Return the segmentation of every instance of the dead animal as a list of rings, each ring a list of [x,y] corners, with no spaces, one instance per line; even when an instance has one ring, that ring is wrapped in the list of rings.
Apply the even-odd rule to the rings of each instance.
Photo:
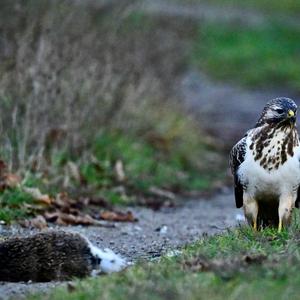
[[[88,239],[77,233],[69,233],[62,231],[49,231],[26,237],[17,237],[9,239],[0,243],[0,281],[21,282],[31,281],[38,282],[59,281],[68,280],[75,277],[95,276],[101,273],[105,273],[118,272],[125,268],[127,264],[125,260],[109,249],[102,250],[97,247],[92,245]]]

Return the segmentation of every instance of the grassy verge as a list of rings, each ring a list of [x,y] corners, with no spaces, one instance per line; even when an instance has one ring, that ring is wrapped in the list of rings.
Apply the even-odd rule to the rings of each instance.
[[[139,263],[134,267],[122,273],[111,276],[85,280],[77,283],[75,292],[69,292],[65,289],[57,289],[49,295],[48,299],[180,299],[238,299],[242,297],[246,299],[296,299],[300,291],[300,282],[299,269],[300,265],[299,252],[300,237],[299,232],[299,226],[294,226],[278,235],[275,230],[267,229],[261,232],[254,232],[249,228],[243,227],[229,231],[221,235],[205,238],[194,244],[185,248],[180,256],[174,257],[165,257],[157,261],[149,263]],[[47,299],[37,294],[29,299]]]
[[[286,28],[276,25],[254,29],[241,27],[237,28],[229,25],[217,26],[219,25],[205,25],[199,29],[198,37],[195,41],[192,56],[192,64],[196,65],[203,69],[218,79],[235,82],[240,82],[249,87],[281,87],[285,86],[299,92],[300,88],[300,71],[298,67],[300,60],[300,30],[296,29]]]
[[[22,180],[17,187],[7,187],[0,194],[0,220],[10,223],[15,220],[20,220],[32,216],[42,211],[42,207],[34,205],[32,197],[25,192],[23,187],[38,188],[42,194],[47,194],[54,198],[61,192],[66,192],[76,200],[81,196],[95,198],[100,198],[111,204],[146,204],[155,197],[157,205],[163,204],[165,199],[159,199],[159,195],[153,194],[152,189],[177,193],[188,191],[198,191],[208,190],[213,187],[215,182],[225,176],[221,170],[225,169],[219,152],[217,152],[214,145],[205,139],[199,140],[195,137],[197,131],[192,131],[188,134],[182,135],[180,129],[175,133],[173,126],[173,135],[167,138],[168,134],[160,136],[154,135],[138,139],[134,136],[130,136],[118,131],[103,132],[97,136],[91,147],[83,156],[71,156],[69,152],[60,151],[53,153],[49,163],[51,167],[48,172],[29,172],[21,173]],[[215,161],[213,167],[208,167],[211,161]]]
[[[182,2],[186,3],[186,2],[194,4],[201,3],[206,3],[220,5],[224,6],[245,8],[258,9],[266,12],[267,13],[287,13],[293,15],[300,14],[300,5],[299,1],[295,0],[289,0],[285,1],[275,0],[276,1],[268,0],[247,0],[243,1],[237,0],[215,0],[211,1],[203,0],[184,0],[186,1],[178,0],[173,0],[177,2]]]
[[[22,219],[31,215],[30,208],[25,206],[34,202],[31,196],[25,193],[21,190],[19,188],[15,188],[15,189],[3,191],[0,195],[0,220],[6,222],[4,223],[9,223],[13,220],[17,220]]]
[[[165,136],[152,136],[145,140],[138,140],[134,137],[125,136],[119,133],[104,133],[97,138],[91,150],[92,154],[96,159],[96,163],[86,162],[81,165],[81,171],[88,184],[93,184],[99,187],[108,188],[112,187],[118,183],[139,192],[147,193],[151,187],[158,187],[177,192],[191,190],[202,190],[211,187],[213,183],[213,178],[218,178],[217,174],[221,166],[221,161],[208,169],[206,163],[202,164],[202,160],[210,160],[214,155],[218,155],[214,146],[204,141],[191,140],[190,143],[186,141],[187,136],[167,139]],[[120,180],[116,173],[116,166],[117,162],[122,162],[124,174],[124,178]],[[193,156],[189,156],[190,151],[194,153],[198,152],[200,159],[198,160]],[[186,149],[189,144],[190,149]]]

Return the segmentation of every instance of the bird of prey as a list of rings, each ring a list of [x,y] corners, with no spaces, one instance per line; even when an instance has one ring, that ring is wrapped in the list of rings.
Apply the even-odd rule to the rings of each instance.
[[[234,187],[236,206],[238,208],[243,207],[245,216],[248,222],[256,230],[268,226],[278,226],[278,232],[290,223],[292,211],[294,207],[299,207],[300,197],[299,187],[300,183],[300,150],[298,133],[295,124],[296,124],[297,106],[293,100],[288,98],[277,98],[268,102],[264,108],[259,119],[254,128],[249,130],[246,134],[232,149],[230,155],[230,164],[234,179]]]

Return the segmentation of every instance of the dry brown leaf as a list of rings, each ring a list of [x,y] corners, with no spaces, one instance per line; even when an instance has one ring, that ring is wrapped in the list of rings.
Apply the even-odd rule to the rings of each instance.
[[[176,197],[175,194],[169,191],[161,189],[157,187],[150,187],[149,192],[156,196],[169,199],[171,200],[175,200]]]
[[[134,217],[131,211],[125,212],[127,213],[119,212],[109,211],[105,211],[100,213],[100,218],[107,221],[124,222],[137,222],[138,220],[138,219]]]
[[[59,212],[45,212],[44,217],[45,217],[47,221],[51,222],[55,222],[59,216]]]
[[[23,191],[32,196],[34,200],[38,202],[43,204],[50,205],[52,202],[52,200],[49,195],[45,194],[42,194],[38,188],[33,188],[23,187]]]
[[[62,192],[58,194],[57,194],[53,202],[54,205],[59,208],[62,209],[70,208],[71,206],[71,202],[73,202],[73,200],[72,200],[68,197],[67,193],[63,192]]]
[[[60,213],[56,223],[60,225],[94,225],[96,224],[96,220],[95,220],[91,217],[89,215],[77,216],[70,214]]]
[[[65,226],[70,225],[97,225],[97,220],[94,219],[90,216],[86,214],[87,215],[79,215],[69,214],[58,211],[57,212],[49,213],[45,213],[45,218],[50,222],[54,222],[59,225]]]
[[[4,175],[3,176],[3,180],[5,183],[7,187],[13,188],[18,186],[21,182],[21,177],[15,174],[9,173]]]
[[[6,167],[3,169],[1,169],[1,160],[0,163],[0,190],[2,190],[2,191],[8,188],[13,188],[19,186],[19,185],[21,182],[21,177],[16,174],[10,173],[6,173]]]
[[[9,173],[8,171],[7,164],[2,160],[0,160],[0,189],[3,190],[7,188],[13,188],[17,186],[21,183],[21,178],[17,174]]]
[[[22,206],[23,207],[28,210],[32,212],[38,213],[37,212],[37,211],[44,212],[45,210],[45,205],[41,203],[23,203]]]
[[[32,227],[42,230],[40,229],[44,229],[48,227],[47,221],[46,220],[42,215],[38,215],[38,216],[32,219],[21,222],[21,225],[28,228],[32,228]]]

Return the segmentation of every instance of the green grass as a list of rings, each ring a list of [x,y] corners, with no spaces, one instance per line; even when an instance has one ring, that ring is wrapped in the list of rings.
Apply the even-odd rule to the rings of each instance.
[[[243,8],[248,8],[260,10],[264,11],[268,13],[285,13],[294,15],[300,13],[300,2],[296,0],[287,0],[283,1],[279,0],[243,0],[245,1],[239,0],[183,0],[173,0],[181,3],[186,3],[186,2],[194,4],[201,3],[206,3],[219,5],[226,6],[235,6]]]
[[[94,161],[83,163],[80,168],[82,175],[85,179],[88,185],[94,186],[114,203],[119,202],[126,202],[128,198],[123,199],[118,199],[118,195],[111,190],[112,187],[119,185],[125,185],[130,194],[139,193],[147,194],[151,187],[165,188],[176,191],[203,190],[211,187],[215,179],[221,178],[223,173],[219,171],[221,166],[210,167],[210,171],[197,167],[196,160],[191,160],[190,151],[194,153],[191,157],[195,158],[195,153],[203,157],[210,152],[216,152],[210,145],[204,142],[188,143],[190,147],[189,151],[181,148],[187,146],[177,139],[167,139],[163,141],[165,149],[158,149],[159,146],[141,139],[115,132],[116,133],[102,133],[96,140],[91,150]],[[118,183],[116,177],[115,166],[117,161],[121,161],[124,167],[125,178],[124,182]]]
[[[32,195],[25,191],[24,192],[24,187],[29,188],[35,188],[39,189],[41,193],[49,194],[53,196],[57,194],[60,190],[56,187],[48,184],[42,174],[34,173],[27,172],[24,176],[24,178],[18,186],[14,187],[7,187],[0,192],[0,221],[4,221],[7,225],[16,221],[21,221],[28,218],[35,216],[39,212],[43,211],[43,205],[35,200]]]
[[[200,67],[216,78],[220,80],[235,82],[239,82],[249,87],[276,87],[278,88],[287,87],[297,92],[300,92],[300,69],[298,68],[300,61],[300,30],[281,27],[276,25],[254,29],[242,27],[239,28],[227,25],[208,25],[203,26],[199,30],[198,36],[194,44],[191,60],[192,64]]]
[[[300,240],[299,225],[295,225],[279,234],[274,229],[267,229],[261,232],[254,232],[248,227],[241,227],[216,236],[205,238],[194,244],[185,248],[180,256],[174,257],[165,257],[153,262],[142,262],[122,273],[98,278],[78,281],[74,292],[69,292],[64,288],[57,289],[49,294],[48,299],[145,299],[276,299],[297,299],[300,291],[300,253],[299,246]],[[35,295],[29,299],[47,299],[40,295]]]
[[[141,203],[141,199],[149,197],[156,197],[151,192],[152,187],[169,190],[178,193],[188,191],[201,191],[210,189],[216,180],[222,179],[224,176],[222,160],[211,167],[209,161],[205,162],[205,157],[212,154],[221,156],[210,143],[195,137],[196,130],[181,136],[180,130],[173,136],[165,135],[159,136],[160,145],[154,140],[148,140],[144,137],[138,138],[133,135],[126,134],[115,130],[99,134],[86,152],[84,158],[62,151],[54,152],[49,162],[51,166],[50,172],[43,172],[25,171],[21,186],[17,188],[8,188],[0,193],[0,220],[9,223],[33,216],[40,211],[34,209],[34,205],[27,206],[32,203],[32,197],[22,190],[22,186],[37,188],[43,193],[55,197],[59,192],[67,191],[75,200],[82,195],[89,197],[102,197],[112,204],[132,204]],[[117,161],[122,162],[125,176],[124,180],[120,181],[115,170]],[[80,177],[79,180],[66,171],[70,162],[75,166]],[[64,186],[65,178],[69,178],[67,187]],[[201,165],[197,159],[201,159]]]
[[[7,189],[0,193],[0,220],[6,223],[10,223],[14,220],[18,219],[22,219],[33,214],[30,208],[25,205],[34,203],[33,202],[32,196],[25,192],[20,188],[14,188],[12,189]]]

